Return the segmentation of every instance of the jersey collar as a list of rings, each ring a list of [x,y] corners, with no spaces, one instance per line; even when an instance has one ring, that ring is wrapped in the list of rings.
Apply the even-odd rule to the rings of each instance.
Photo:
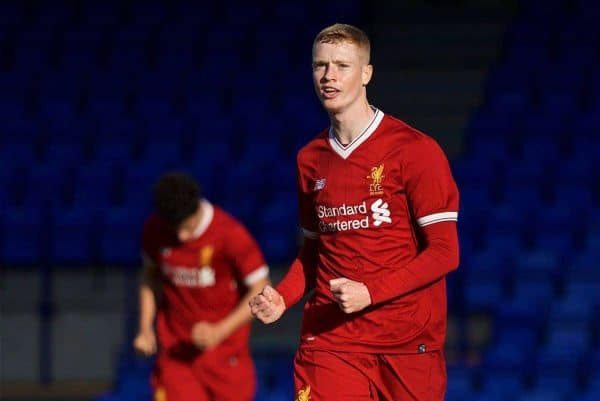
[[[345,146],[341,144],[335,135],[332,127],[330,127],[328,137],[331,147],[338,155],[344,159],[347,159],[353,151],[369,138],[378,127],[383,119],[384,113],[377,108],[373,108],[375,113],[372,119],[362,133],[355,138],[351,143]]]
[[[201,219],[199,223],[196,227],[193,233],[193,238],[196,239],[200,237],[207,229],[213,219],[214,213],[214,209],[211,203],[205,199],[202,199],[200,206],[202,210],[202,214]]]

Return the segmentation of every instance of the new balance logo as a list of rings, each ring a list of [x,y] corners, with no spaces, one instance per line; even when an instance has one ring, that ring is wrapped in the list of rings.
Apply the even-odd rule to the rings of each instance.
[[[326,179],[324,178],[316,180],[313,189],[313,191],[317,191],[322,189],[324,188],[326,183]]]
[[[383,223],[391,223],[391,219],[390,217],[391,213],[388,207],[388,203],[383,201],[382,199],[377,199],[371,206],[372,215],[373,221],[373,226],[379,226]]]

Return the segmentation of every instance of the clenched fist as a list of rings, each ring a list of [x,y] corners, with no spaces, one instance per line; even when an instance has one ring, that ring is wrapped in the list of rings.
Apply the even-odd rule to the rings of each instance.
[[[351,280],[347,278],[337,278],[329,281],[331,291],[341,310],[346,313],[354,313],[362,310],[373,303],[368,289],[364,283]]]
[[[270,286],[266,286],[261,293],[252,298],[249,302],[252,314],[261,321],[266,324],[274,322],[280,318],[285,311],[286,307],[282,296],[274,289]]]
[[[146,356],[151,356],[157,351],[157,347],[156,336],[152,329],[139,332],[134,340],[133,345],[135,350]]]
[[[226,334],[222,327],[217,323],[210,323],[205,321],[201,321],[194,324],[192,328],[191,335],[192,341],[197,348],[204,350],[213,348],[223,341],[226,336]]]

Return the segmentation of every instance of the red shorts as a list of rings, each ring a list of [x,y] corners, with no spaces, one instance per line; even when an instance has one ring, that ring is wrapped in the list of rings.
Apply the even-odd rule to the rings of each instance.
[[[231,352],[223,352],[217,349],[186,358],[178,356],[170,355],[165,352],[158,355],[151,382],[154,394],[154,401],[250,401],[254,399],[256,388],[256,376],[253,362],[248,351],[235,353]]]
[[[296,354],[294,362],[294,376],[296,401],[323,401],[340,400],[365,401],[444,401],[447,378],[445,360],[442,351],[436,351],[417,354],[380,354],[346,353],[300,349]]]

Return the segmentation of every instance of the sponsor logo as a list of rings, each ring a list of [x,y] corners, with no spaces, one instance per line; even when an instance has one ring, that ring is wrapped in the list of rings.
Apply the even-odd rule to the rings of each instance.
[[[371,172],[366,178],[371,180],[371,183],[369,185],[369,191],[371,196],[380,195],[384,193],[382,185],[382,181],[384,177],[385,177],[383,173],[384,169],[384,164],[371,168]]]
[[[326,183],[326,179],[325,178],[321,178],[321,179],[316,180],[314,184],[313,191],[318,191],[324,188]]]
[[[377,199],[371,206],[371,211],[373,212],[372,216],[374,221],[373,223],[375,226],[379,226],[383,223],[391,223],[391,219],[390,217],[391,213],[388,207],[388,204],[381,199]]]
[[[216,282],[214,269],[209,266],[204,266],[200,268],[191,268],[179,266],[172,266],[164,263],[163,267],[163,271],[166,276],[170,278],[175,285],[185,287],[207,287],[214,286]]]
[[[392,223],[391,214],[388,203],[379,198],[368,207],[366,200],[359,204],[352,205],[344,204],[337,206],[330,207],[323,205],[317,205],[316,212],[319,219],[319,230],[322,232],[336,232],[360,229],[366,229],[370,227],[372,221],[372,226],[377,227],[384,223]]]

